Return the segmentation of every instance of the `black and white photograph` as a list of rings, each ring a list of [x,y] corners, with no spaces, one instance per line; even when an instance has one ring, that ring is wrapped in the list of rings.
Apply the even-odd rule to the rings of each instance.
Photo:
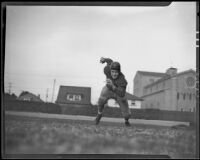
[[[3,156],[9,158],[23,157],[30,158],[36,157],[61,158],[74,157],[82,158],[99,157],[108,159],[113,158],[176,158],[190,159],[199,158],[199,109],[197,105],[199,101],[199,70],[197,66],[197,53],[199,45],[197,25],[197,1],[188,1],[179,2],[175,2],[147,5],[148,2],[138,3],[82,3],[29,3],[4,3],[4,35],[3,66],[3,76],[2,80],[3,88],[2,99],[3,131]]]

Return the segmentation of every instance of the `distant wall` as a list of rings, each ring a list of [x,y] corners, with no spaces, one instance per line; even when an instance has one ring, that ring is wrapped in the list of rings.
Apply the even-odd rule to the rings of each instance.
[[[52,103],[36,102],[27,101],[15,100],[12,100],[8,101],[4,101],[4,109],[6,110],[19,111],[34,112],[49,113],[53,113],[60,114],[61,112],[61,107],[58,105]]]

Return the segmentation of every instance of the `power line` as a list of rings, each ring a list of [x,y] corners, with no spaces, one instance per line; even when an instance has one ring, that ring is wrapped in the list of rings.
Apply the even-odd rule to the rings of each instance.
[[[25,90],[25,89],[38,90],[45,90],[45,88],[39,88],[41,87],[36,88],[28,87],[18,87],[12,86],[12,90],[13,88],[16,89],[21,89]],[[5,86],[4,88],[9,90],[10,87],[8,85],[7,87]]]
[[[31,87],[20,85],[13,85],[13,83],[6,83],[8,84],[5,84],[4,88],[10,88],[11,86],[11,84],[12,84],[12,88],[16,88],[19,89],[23,88],[32,89],[46,89],[46,87]]]
[[[46,96],[46,101],[47,103],[48,93],[48,89],[47,87]]]
[[[58,77],[65,78],[69,76],[67,75],[48,75],[38,74],[34,74],[20,73],[6,73],[6,71],[4,75],[7,76],[22,76],[26,77],[24,76],[29,77],[31,76],[36,77],[41,77],[48,78],[56,77],[60,78]]]
[[[54,95],[55,87],[56,79],[54,79],[53,87],[52,100],[52,104],[53,102]]]

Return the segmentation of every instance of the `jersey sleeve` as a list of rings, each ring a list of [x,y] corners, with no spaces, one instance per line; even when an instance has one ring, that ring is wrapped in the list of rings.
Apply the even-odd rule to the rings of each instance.
[[[107,65],[112,65],[110,64],[114,61],[113,60],[109,58],[105,58],[105,63],[106,61]]]
[[[108,79],[110,76],[110,66],[108,65],[107,64],[104,68],[104,73]]]

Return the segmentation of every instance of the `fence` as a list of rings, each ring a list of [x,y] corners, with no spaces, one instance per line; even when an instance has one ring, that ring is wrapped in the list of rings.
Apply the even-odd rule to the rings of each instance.
[[[5,101],[4,104],[5,110],[23,111],[34,112],[51,113],[60,114],[75,115],[96,116],[97,112],[97,106],[95,105],[84,105],[79,107],[69,106],[71,105],[62,106],[53,103],[35,102],[31,102],[15,100],[8,100],[10,101]],[[136,119],[158,120],[160,120],[179,121],[195,123],[196,121],[196,113],[194,112],[187,112],[173,111],[169,111],[154,109],[130,109],[131,111],[131,118]],[[105,107],[103,112],[103,116],[105,117],[122,118],[122,115],[120,109],[121,108]]]
[[[60,106],[52,103],[36,102],[26,101],[14,100],[10,100],[8,101],[4,101],[4,106],[5,110],[21,111],[32,112],[50,113],[60,114],[61,113],[61,109]]]

